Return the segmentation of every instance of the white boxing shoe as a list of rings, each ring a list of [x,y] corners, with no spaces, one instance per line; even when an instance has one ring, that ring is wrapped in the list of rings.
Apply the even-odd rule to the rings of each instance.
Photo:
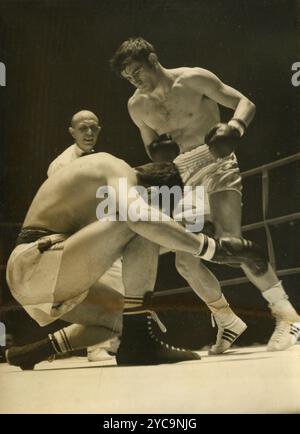
[[[214,327],[214,322],[216,322],[218,329],[217,338],[216,343],[212,346],[208,352],[208,354],[212,355],[217,354],[221,354],[228,350],[237,338],[246,330],[247,326],[232,310],[229,305],[223,294],[217,301],[211,302],[207,304],[212,313],[212,321]]]
[[[233,320],[229,323],[225,324],[220,321],[216,314],[214,317],[216,322],[218,326],[218,330],[216,343],[210,348],[209,353],[211,355],[221,354],[230,348],[235,341],[247,328],[247,326],[238,316],[234,315]]]
[[[294,324],[279,318],[276,321],[275,329],[268,343],[267,348],[268,351],[280,351],[285,350],[296,344],[297,340],[300,335],[300,328],[299,324]]]
[[[290,323],[300,321],[300,317],[286,296],[285,298],[284,298],[269,306],[271,310],[274,317]]]

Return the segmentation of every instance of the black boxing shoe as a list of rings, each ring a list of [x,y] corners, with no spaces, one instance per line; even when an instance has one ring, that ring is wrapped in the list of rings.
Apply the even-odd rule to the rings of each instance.
[[[261,248],[256,243],[241,237],[224,237],[214,241],[216,241],[216,248],[215,253],[211,261],[231,265],[244,264],[248,266],[255,275],[263,275],[268,269],[268,262]]]
[[[49,360],[49,358],[54,357],[55,353],[54,349],[49,338],[26,345],[22,346],[14,346],[5,351],[6,360],[10,365],[17,366],[24,370],[33,370],[35,365],[39,362]]]
[[[193,360],[200,360],[201,358],[198,354],[189,350],[175,347],[165,342],[156,335],[153,329],[153,320],[150,314],[132,315],[124,318],[124,331],[121,339],[121,343],[116,356],[118,366],[152,365],[176,363]]]

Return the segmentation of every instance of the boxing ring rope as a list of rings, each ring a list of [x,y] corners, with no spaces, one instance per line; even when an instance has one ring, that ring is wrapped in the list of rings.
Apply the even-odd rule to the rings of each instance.
[[[250,177],[254,175],[261,174],[262,180],[262,202],[263,220],[250,224],[245,225],[241,228],[243,232],[248,232],[257,229],[264,228],[266,233],[268,251],[270,262],[279,277],[296,274],[300,274],[300,267],[296,267],[279,270],[276,270],[275,252],[274,251],[273,243],[270,231],[270,226],[284,223],[300,219],[300,212],[297,212],[273,218],[267,218],[269,203],[269,172],[274,169],[294,162],[300,160],[300,153],[298,153],[288,157],[251,169],[242,173],[242,178]],[[155,296],[160,297],[158,296],[174,295],[189,292],[193,292],[190,287],[182,287],[180,288],[165,290],[160,292],[156,292]],[[241,284],[250,282],[247,277],[243,277],[239,278],[233,278],[220,281],[221,286],[223,287]]]

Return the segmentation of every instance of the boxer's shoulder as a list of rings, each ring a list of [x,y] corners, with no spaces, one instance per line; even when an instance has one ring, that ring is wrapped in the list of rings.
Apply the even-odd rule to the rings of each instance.
[[[147,94],[143,93],[142,93],[137,89],[131,97],[129,98],[128,103],[128,107],[129,111],[141,108],[149,99],[149,97]]]
[[[206,86],[208,81],[209,82],[218,80],[216,76],[210,71],[203,68],[197,67],[194,67],[190,68],[180,68],[181,72],[178,76],[177,81],[179,83],[186,86],[186,87],[190,86],[191,87],[197,86],[197,88],[201,87],[202,86]]]

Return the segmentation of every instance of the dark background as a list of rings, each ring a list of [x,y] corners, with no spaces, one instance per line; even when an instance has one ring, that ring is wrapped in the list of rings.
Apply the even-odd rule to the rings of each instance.
[[[158,52],[160,60],[164,67],[199,66],[209,69],[224,81],[247,95],[257,105],[257,114],[238,153],[238,158],[243,171],[299,152],[299,89],[291,85],[291,65],[299,60],[299,5],[293,0],[67,0],[14,1],[0,0],[0,61],[5,63],[7,70],[7,87],[0,87],[1,203],[0,211],[1,247],[1,277],[0,302],[7,305],[11,300],[4,282],[5,263],[14,242],[16,232],[37,189],[46,177],[46,171],[50,162],[72,142],[67,130],[71,117],[76,111],[86,108],[98,114],[103,127],[97,148],[123,158],[131,164],[136,165],[148,161],[140,137],[127,112],[127,101],[133,90],[129,84],[113,75],[108,66],[108,60],[122,41],[130,36],[140,35],[154,44]],[[293,164],[271,172],[271,180],[269,217],[300,211],[299,186],[299,163]],[[299,223],[294,221],[271,228],[279,269],[299,266]],[[245,181],[244,198],[244,224],[261,220],[261,181],[259,176]],[[266,309],[266,305],[256,290],[248,286],[226,289],[225,293],[238,309]],[[170,255],[161,259],[157,289],[185,286],[185,282],[176,274]],[[299,293],[299,275],[284,279],[293,300],[300,308]],[[242,275],[239,271],[218,268],[220,279]],[[264,244],[264,230],[252,235]],[[14,312],[7,321],[13,325],[19,320]],[[228,119],[231,112],[223,110],[224,119]],[[23,323],[34,323],[24,315]],[[201,313],[207,324],[207,311]],[[265,340],[262,331],[258,339]],[[270,319],[266,316],[266,324],[271,324]],[[192,323],[196,321],[193,312]]]

